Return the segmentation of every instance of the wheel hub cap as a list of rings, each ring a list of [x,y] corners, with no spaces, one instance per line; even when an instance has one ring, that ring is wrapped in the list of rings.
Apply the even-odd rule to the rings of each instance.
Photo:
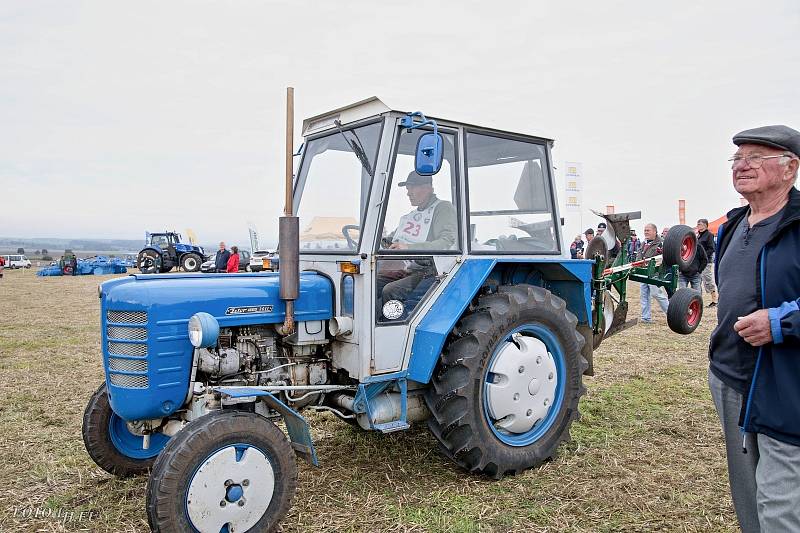
[[[241,498],[243,494],[243,490],[241,485],[236,484],[228,487],[226,494],[226,500],[231,503],[235,503]]]
[[[514,334],[501,348],[491,365],[487,377],[487,400],[489,413],[496,427],[511,433],[523,433],[528,431],[545,418],[554,401],[558,379],[555,361],[543,342],[538,339],[518,334]]]
[[[275,484],[274,470],[268,458],[258,449],[245,446],[229,446],[216,452],[206,459],[191,479],[187,495],[186,507],[193,526],[200,531],[220,531],[227,525],[229,532],[243,532],[253,527],[262,518],[268,507],[273,495]]]

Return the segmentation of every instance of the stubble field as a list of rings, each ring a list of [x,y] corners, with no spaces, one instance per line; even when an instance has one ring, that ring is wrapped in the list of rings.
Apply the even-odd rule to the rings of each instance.
[[[669,332],[663,315],[656,310],[654,325],[640,325],[605,341],[595,356],[595,377],[584,377],[589,393],[581,400],[582,419],[572,427],[572,440],[560,448],[558,456],[540,468],[497,482],[465,474],[437,453],[435,441],[423,425],[401,433],[383,435],[358,431],[327,414],[309,414],[321,465],[318,469],[299,462],[300,476],[292,510],[284,522],[284,531],[727,531],[737,531],[729,495],[721,435],[706,384],[708,338],[716,318],[709,312],[699,330],[686,338]],[[103,381],[99,334],[98,284],[111,277],[37,278],[31,271],[7,271],[0,283],[0,475],[5,489],[0,511],[0,531],[147,531],[144,507],[145,476],[120,481],[96,467],[84,450],[81,435],[81,417],[88,398]],[[638,291],[631,287],[631,316],[638,316]]]

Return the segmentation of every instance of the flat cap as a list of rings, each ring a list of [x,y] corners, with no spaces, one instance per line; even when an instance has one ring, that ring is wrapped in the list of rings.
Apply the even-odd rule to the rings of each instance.
[[[600,222],[597,227],[599,228],[597,229],[603,229],[607,228],[607,227],[606,223],[602,222]]]
[[[593,228],[588,228],[584,233],[586,235],[590,235],[588,234],[594,235],[594,231]]]
[[[792,152],[796,155],[800,155],[800,132],[784,125],[771,125],[745,130],[736,134],[733,138],[733,143],[738,146],[745,144],[753,144],[767,146]]]

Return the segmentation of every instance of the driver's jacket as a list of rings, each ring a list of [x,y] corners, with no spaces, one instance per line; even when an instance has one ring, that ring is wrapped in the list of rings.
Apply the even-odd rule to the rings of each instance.
[[[743,431],[764,434],[781,441],[800,446],[800,256],[797,252],[800,248],[800,191],[792,187],[789,196],[789,200],[773,236],[763,247],[758,259],[755,282],[762,309],[768,310],[773,341],[760,347],[740,421]],[[717,276],[719,264],[728,247],[735,228],[747,216],[748,210],[747,206],[731,210],[727,215],[728,221],[719,227],[717,238],[717,247],[715,255],[715,280]]]

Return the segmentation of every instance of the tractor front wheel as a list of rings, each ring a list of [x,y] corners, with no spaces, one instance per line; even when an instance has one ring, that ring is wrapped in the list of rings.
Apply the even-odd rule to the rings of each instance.
[[[159,254],[152,250],[145,250],[139,253],[137,264],[140,271],[144,274],[153,274],[161,272],[162,264],[162,259]]]
[[[185,272],[196,272],[200,270],[201,265],[202,261],[200,256],[196,254],[189,253],[184,255],[181,259],[181,266]]]
[[[271,422],[260,415],[238,411],[217,411],[192,421],[172,439],[154,465],[146,490],[148,520],[152,530],[158,532],[211,531],[273,531],[287,513],[296,488],[297,468],[292,448],[284,434]]]
[[[165,434],[157,433],[151,434],[149,447],[144,449],[144,436],[136,430],[136,426],[127,422],[114,413],[109,403],[106,385],[102,384],[90,399],[84,412],[82,434],[86,450],[93,461],[104,470],[118,477],[129,477],[147,472],[153,464],[156,457],[164,447],[169,439]]]
[[[565,302],[544,288],[528,285],[500,286],[498,292],[480,297],[475,310],[461,318],[446,345],[426,397],[426,402],[432,414],[428,427],[440,443],[443,453],[464,469],[497,478],[538,466],[555,454],[560,443],[569,438],[569,428],[578,415],[578,401],[585,392],[581,376],[589,364],[580,353],[586,339],[576,330],[577,318],[566,309]]]

